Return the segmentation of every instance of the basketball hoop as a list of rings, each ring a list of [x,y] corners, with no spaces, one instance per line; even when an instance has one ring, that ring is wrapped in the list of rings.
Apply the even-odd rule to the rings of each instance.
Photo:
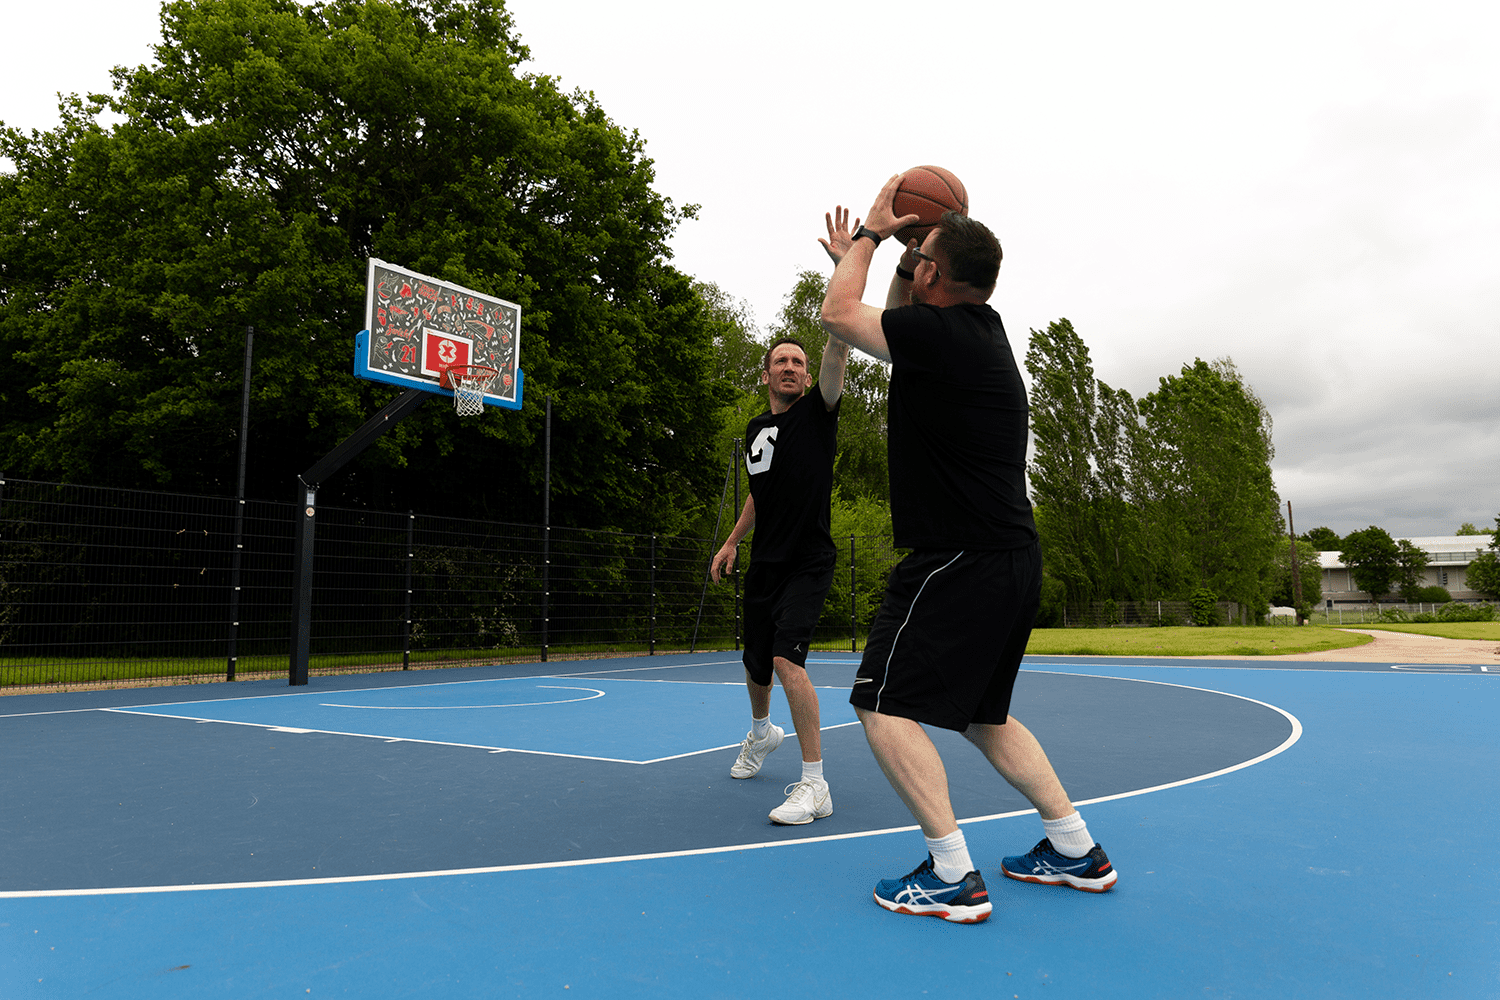
[[[487,365],[454,365],[445,370],[439,381],[440,386],[453,390],[455,409],[459,416],[476,416],[484,411],[484,396],[491,383],[499,374],[498,369]]]

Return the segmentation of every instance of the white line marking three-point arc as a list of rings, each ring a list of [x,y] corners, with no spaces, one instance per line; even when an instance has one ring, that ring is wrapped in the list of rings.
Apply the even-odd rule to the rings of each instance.
[[[483,705],[423,706],[393,706],[320,703],[320,707],[333,707],[351,709],[416,711],[487,709],[517,707],[533,707],[580,702],[605,697],[605,692],[597,689],[551,685],[536,685],[540,689],[550,689],[589,692],[586,696],[548,701]]]

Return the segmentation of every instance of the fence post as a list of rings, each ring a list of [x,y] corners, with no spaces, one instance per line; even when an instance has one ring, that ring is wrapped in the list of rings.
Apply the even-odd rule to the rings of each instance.
[[[292,649],[289,666],[289,685],[304,686],[308,684],[310,648],[317,490],[298,477],[299,497],[305,504],[299,512],[294,545],[294,587],[291,629],[292,637]]]
[[[651,534],[650,554],[650,576],[649,580],[650,596],[648,630],[649,639],[648,646],[648,655],[654,655],[655,637],[656,605],[656,545],[657,537],[655,533]]]
[[[237,501],[234,523],[234,546],[232,554],[230,602],[229,614],[230,626],[227,654],[226,681],[232,682],[236,679],[237,661],[237,633],[239,625],[239,603],[241,591],[241,564],[243,548],[243,524],[245,503],[242,485],[241,496]]]
[[[550,477],[551,455],[552,404],[550,394],[546,399],[544,445],[544,492],[543,549],[541,617],[541,662],[548,662],[549,632],[550,561]]]
[[[857,652],[857,624],[856,601],[856,542],[855,535],[851,533],[850,538],[850,605],[851,627],[851,653]]]
[[[405,564],[405,588],[403,654],[403,670],[409,670],[411,649],[413,580],[414,544],[414,513],[408,510],[407,553]]]
[[[239,443],[237,500],[238,506],[235,519],[233,560],[231,578],[230,628],[226,682],[236,680],[237,654],[237,632],[239,624],[239,609],[241,556],[243,549],[242,538],[248,440],[249,409],[253,359],[253,325],[246,326],[242,388],[242,401]]]

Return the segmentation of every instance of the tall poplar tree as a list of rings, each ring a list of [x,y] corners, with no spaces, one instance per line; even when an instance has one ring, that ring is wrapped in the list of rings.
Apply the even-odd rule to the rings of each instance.
[[[1217,599],[1241,602],[1260,614],[1266,610],[1273,585],[1273,556],[1278,542],[1279,502],[1269,465],[1274,453],[1270,415],[1228,358],[1210,365],[1199,359],[1181,369],[1180,375],[1160,378],[1158,390],[1142,398],[1140,405],[1147,432],[1155,443],[1155,485],[1161,493],[1160,505],[1184,564],[1197,586],[1212,591]]]
[[[1099,531],[1093,503],[1096,420],[1098,415],[1097,388],[1088,349],[1068,319],[1061,318],[1040,331],[1032,329],[1024,363],[1032,379],[1030,399],[1033,457],[1028,470],[1035,515],[1042,541],[1045,574],[1065,585],[1069,603],[1085,603],[1105,596],[1097,540]]]

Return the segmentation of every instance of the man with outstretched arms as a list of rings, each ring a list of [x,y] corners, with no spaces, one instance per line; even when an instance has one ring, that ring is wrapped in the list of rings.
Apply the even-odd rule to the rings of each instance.
[[[833,577],[837,553],[830,534],[830,506],[838,416],[849,346],[831,337],[824,349],[814,393],[805,348],[796,339],[781,337],[765,353],[761,382],[767,386],[769,411],[750,420],[744,437],[750,493],[730,534],[711,562],[711,575],[716,583],[735,565],[738,543],[754,528],[750,565],[745,580],[745,643],[743,656],[753,724],[730,771],[733,778],[752,778],[786,735],[769,717],[773,677],[781,680],[802,754],[801,778],[786,788],[787,800],[768,815],[774,823],[801,825],[832,815],[832,795],[823,772],[818,694],[804,669],[813,634]],[[849,245],[848,213],[840,209],[826,218],[829,237],[823,244],[836,264]]]
[[[985,920],[992,909],[983,879],[973,863],[950,802],[945,767],[922,723],[961,732],[1038,809],[1046,837],[1027,855],[1003,858],[1001,872],[1014,879],[1102,892],[1114,885],[1116,873],[1069,799],[1039,743],[1008,711],[1013,684],[1040,604],[1041,556],[1024,477],[1029,413],[1025,388],[999,316],[987,303],[997,282],[1001,245],[984,225],[950,211],[922,242],[907,245],[889,288],[885,310],[861,302],[876,245],[918,217],[895,218],[892,204],[899,178],[893,176],[880,193],[829,283],[820,318],[829,334],[892,364],[888,411],[888,452],[895,545],[913,550],[892,572],[850,698],[879,765],[922,829],[929,858],[908,875],[878,882],[874,898],[885,909],[967,923]]]

